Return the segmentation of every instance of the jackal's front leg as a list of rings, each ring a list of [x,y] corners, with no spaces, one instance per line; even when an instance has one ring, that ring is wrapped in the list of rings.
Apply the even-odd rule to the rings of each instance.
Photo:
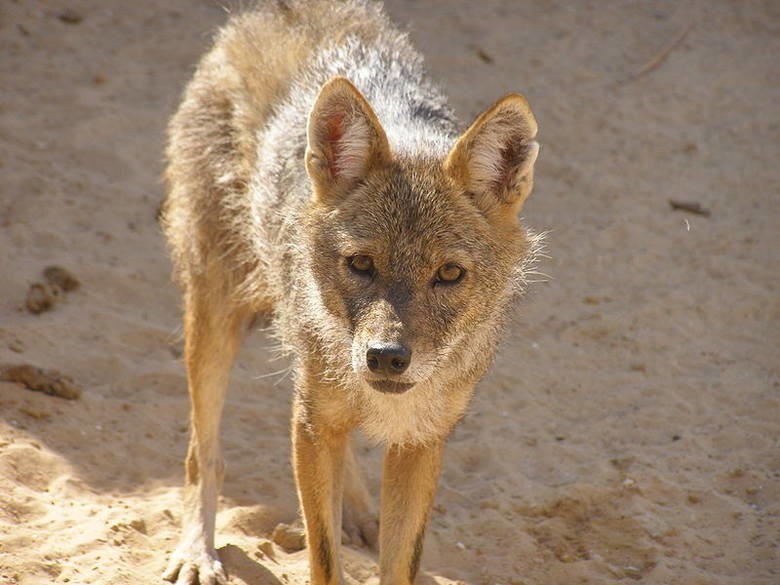
[[[238,312],[225,312],[220,305],[212,302],[205,296],[192,294],[187,300],[185,318],[185,354],[191,403],[191,432],[189,449],[186,461],[186,486],[184,502],[183,531],[180,543],[172,555],[164,578],[179,585],[222,585],[227,583],[227,577],[214,547],[214,535],[217,498],[222,483],[223,467],[219,444],[220,420],[231,367],[240,343],[242,318]]]
[[[434,498],[441,467],[443,443],[437,442],[421,446],[406,447],[394,446],[389,447],[385,457],[381,499],[380,538],[380,585],[411,585],[419,568],[425,529]]]
[[[311,585],[341,585],[343,581],[340,559],[344,455],[348,439],[348,429],[335,429],[329,426],[311,411],[311,405],[299,396],[296,400],[293,417],[293,452],[296,484],[303,509],[311,571]]]

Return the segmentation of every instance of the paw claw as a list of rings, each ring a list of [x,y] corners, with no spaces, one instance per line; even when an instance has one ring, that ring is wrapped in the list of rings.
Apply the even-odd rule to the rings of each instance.
[[[176,585],[227,585],[227,575],[215,551],[210,552],[185,549],[175,551],[162,578]]]

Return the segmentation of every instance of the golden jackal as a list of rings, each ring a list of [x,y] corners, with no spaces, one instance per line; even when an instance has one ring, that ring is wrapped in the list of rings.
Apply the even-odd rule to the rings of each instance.
[[[219,426],[229,373],[247,323],[259,312],[269,316],[294,361],[295,395],[292,426],[295,478],[304,516],[313,585],[343,583],[339,551],[342,526],[372,545],[379,539],[381,585],[411,584],[418,569],[424,531],[437,484],[445,438],[464,413],[476,384],[490,363],[508,307],[520,291],[536,244],[516,218],[532,187],[537,125],[524,97],[512,94],[498,101],[461,134],[443,95],[425,74],[420,56],[375,3],[290,0],[232,17],[200,64],[169,127],[167,195],[163,221],[177,275],[184,292],[185,356],[192,410],[183,535],[164,577],[181,584],[221,584],[227,580],[214,548],[215,509],[223,472],[219,446]],[[355,426],[386,446],[379,521],[348,444]]]

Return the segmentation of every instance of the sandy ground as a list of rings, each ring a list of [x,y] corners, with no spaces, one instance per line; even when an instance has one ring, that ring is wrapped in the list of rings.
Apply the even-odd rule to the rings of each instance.
[[[550,231],[544,281],[532,286],[492,372],[482,384],[468,416],[451,438],[422,563],[421,584],[522,585],[612,584],[765,585],[780,583],[780,251],[780,11],[776,2],[622,2],[392,1],[387,9],[410,33],[465,122],[505,91],[526,93],[538,117],[542,150],[535,193],[523,213],[531,227]],[[0,584],[156,583],[178,534],[188,407],[179,340],[179,301],[154,213],[163,195],[159,180],[165,123],[211,32],[227,15],[211,0],[3,1],[0,5],[0,361],[58,369],[84,388],[80,399],[69,401],[0,382]],[[274,526],[298,515],[289,460],[288,415],[291,391],[284,363],[269,361],[271,341],[259,333],[251,338],[234,371],[224,439],[228,467],[218,520],[217,542],[234,584],[305,584],[306,552],[259,551]],[[48,311],[33,315],[23,307],[28,288],[50,263],[68,268],[82,283]],[[377,571],[373,552],[347,547],[349,583],[370,583]],[[709,217],[671,210],[668,198],[697,202],[712,213]],[[368,445],[362,451],[375,490],[381,453]],[[658,51],[678,39],[667,59]]]

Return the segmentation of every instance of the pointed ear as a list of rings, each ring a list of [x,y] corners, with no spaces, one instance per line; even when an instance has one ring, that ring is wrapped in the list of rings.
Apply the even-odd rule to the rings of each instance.
[[[376,115],[364,97],[347,78],[335,77],[326,83],[321,89],[309,116],[307,130],[306,170],[314,186],[315,196],[323,201],[342,194],[353,188],[374,167],[390,160],[390,151],[386,135]]]
[[[514,217],[531,191],[533,184],[533,167],[540,147],[534,139],[537,133],[536,121],[525,98],[517,94],[511,94],[500,100],[479,116],[467,131],[459,138],[445,161],[445,168],[463,188],[474,196],[477,206],[486,213],[497,207],[504,209]]]

